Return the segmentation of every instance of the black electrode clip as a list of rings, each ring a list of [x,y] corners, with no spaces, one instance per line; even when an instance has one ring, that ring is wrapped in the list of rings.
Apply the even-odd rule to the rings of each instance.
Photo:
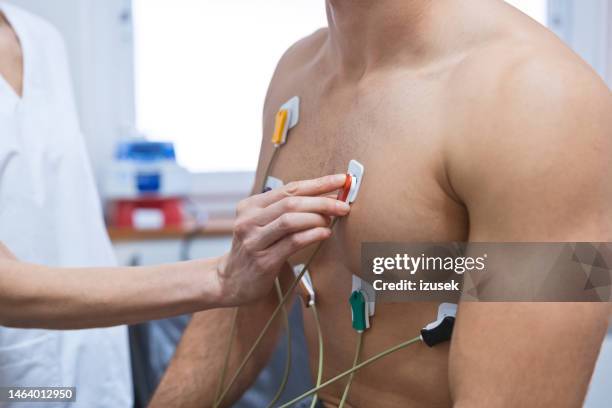
[[[426,327],[422,329],[420,333],[422,341],[430,347],[434,347],[435,345],[451,340],[457,309],[457,304],[443,303],[438,307],[438,317],[436,321],[429,323]]]

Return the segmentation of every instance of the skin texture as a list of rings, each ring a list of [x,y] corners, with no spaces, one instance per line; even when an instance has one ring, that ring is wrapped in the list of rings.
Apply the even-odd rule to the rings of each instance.
[[[328,0],[329,27],[295,44],[280,61],[266,99],[258,184],[273,151],[268,141],[278,107],[294,95],[301,96],[301,119],[275,163],[271,174],[286,181],[345,170],[350,159],[358,159],[367,169],[358,199],[348,217],[340,222],[311,267],[326,349],[324,380],[351,366],[356,335],[350,326],[349,296],[352,274],[360,274],[360,243],[370,241],[437,242],[460,241],[520,242],[609,241],[612,236],[612,194],[609,181],[612,146],[612,100],[609,90],[590,68],[543,27],[499,0],[400,1]],[[348,400],[353,407],[581,407],[607,323],[609,304],[462,303],[459,310],[453,341],[432,349],[418,343],[356,373]],[[205,312],[194,317],[150,406],[211,406],[226,343],[231,311]],[[420,328],[434,319],[438,304],[378,304],[372,330],[364,334],[363,359],[417,335]],[[238,334],[230,361],[231,374],[276,304],[272,294],[267,301],[239,310]],[[222,405],[227,407],[247,388],[268,358],[280,330],[277,322]],[[316,332],[309,312],[304,315],[312,367],[316,367]],[[329,407],[336,405],[342,393],[344,382],[339,382],[319,394]],[[293,264],[305,261],[307,250],[290,259]]]
[[[219,307],[225,307],[248,303],[264,296],[270,291],[274,280],[290,255],[311,244],[329,238],[330,232],[328,226],[330,217],[347,215],[349,206],[325,195],[335,191],[343,185],[346,176],[339,174],[289,184],[280,190],[256,195],[241,201],[238,205],[231,251],[222,257],[162,266],[134,268],[50,268],[21,262],[0,242],[0,324],[4,326],[33,328],[74,329],[133,323]],[[21,47],[15,33],[2,14],[0,14],[0,73],[17,94],[21,96],[23,85],[23,59]]]
[[[0,11],[0,54],[3,58],[0,58],[0,73],[15,92],[17,95],[21,96],[23,88],[23,63],[22,52],[18,38],[6,19],[3,13]]]

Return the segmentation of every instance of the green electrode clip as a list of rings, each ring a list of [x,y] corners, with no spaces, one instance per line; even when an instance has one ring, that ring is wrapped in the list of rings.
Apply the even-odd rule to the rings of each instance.
[[[367,303],[364,294],[360,291],[353,291],[349,299],[349,302],[351,306],[352,318],[352,326],[356,331],[360,333],[366,330],[369,326],[369,316],[367,310]]]

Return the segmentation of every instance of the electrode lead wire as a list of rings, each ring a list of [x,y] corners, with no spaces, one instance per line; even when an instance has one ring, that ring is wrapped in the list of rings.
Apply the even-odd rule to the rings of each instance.
[[[350,372],[350,374],[346,385],[338,408],[343,408],[345,404],[348,397],[349,391],[356,371]],[[362,347],[363,336],[363,332],[358,333],[356,349],[352,367],[353,369],[357,365],[361,351]],[[321,384],[317,384],[318,387]]]
[[[320,385],[322,381],[323,370],[324,356],[324,345],[323,341],[322,332],[319,315],[315,303],[313,303],[310,307],[312,310],[313,315],[317,332],[318,342],[318,364],[316,382],[316,386]],[[318,396],[316,393],[313,397],[310,408],[315,408],[318,400]]]
[[[317,386],[279,407],[280,408],[289,408],[294,404],[307,397],[316,393],[322,389],[363,368],[390,354],[407,347],[413,344],[421,341],[421,337],[417,335],[417,337],[410,339],[371,357],[358,364],[352,368],[343,372],[318,386]]]
[[[284,371],[279,387],[276,392],[273,398],[267,406],[266,408],[272,408],[275,403],[279,400],[287,384],[289,378],[292,360],[291,343],[291,330],[288,317],[287,310],[283,306],[282,311],[286,325],[285,326],[287,338],[287,347]],[[275,281],[276,291],[280,302],[282,300],[283,296],[282,290],[278,278]]]
[[[239,307],[236,307],[232,316],[232,320],[228,343],[228,346],[225,352],[224,359],[218,387],[215,393],[213,408],[218,408],[221,401],[220,398],[228,368],[231,355],[232,347],[236,334],[237,318]],[[276,393],[271,403],[272,404],[277,401],[285,387],[288,379],[291,362],[291,333],[287,311],[283,307],[283,312],[287,337],[287,352],[285,368],[285,372],[279,388]],[[280,150],[280,146],[275,145],[270,159],[263,174],[262,185],[259,191],[264,190],[271,170]],[[280,282],[278,276],[275,280],[275,284],[278,299],[280,303],[283,297],[280,288]]]
[[[272,323],[291,296],[295,288],[322,247],[323,242],[319,242],[314,251],[308,259],[306,263],[302,268],[300,272],[290,285],[286,293],[281,300],[264,326],[260,333],[242,361],[234,375],[232,377],[224,391],[221,394],[217,403],[220,404],[231,388],[235,383],[237,379],[244,369],[265,335],[271,326]],[[338,216],[331,221],[329,229],[333,230],[339,219]]]

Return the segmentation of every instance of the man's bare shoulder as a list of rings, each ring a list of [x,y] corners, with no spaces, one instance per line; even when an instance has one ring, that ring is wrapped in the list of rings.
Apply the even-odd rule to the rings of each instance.
[[[454,191],[468,208],[472,217],[490,217],[501,224],[513,213],[521,214],[524,224],[505,230],[516,232],[516,237],[529,236],[527,229],[532,227],[531,237],[542,238],[542,230],[552,236],[565,237],[564,232],[552,233],[572,209],[574,218],[585,224],[592,222],[593,214],[603,214],[604,202],[611,192],[598,181],[610,172],[609,158],[612,153],[612,96],[608,87],[588,65],[562,44],[545,38],[527,43],[510,38],[479,51],[459,67],[450,85],[453,89],[456,110],[452,112],[453,132],[449,132],[446,161],[448,175]],[[581,237],[594,241],[603,237],[584,226]]]
[[[449,86],[455,108],[451,119],[453,131],[448,134],[450,169],[461,174],[495,174],[506,171],[518,174],[521,168],[533,170],[545,161],[551,169],[560,170],[570,163],[591,160],[603,160],[602,153],[611,154],[612,116],[612,95],[608,87],[590,67],[551,33],[535,32],[526,37],[522,35],[502,37],[476,50],[465,58],[452,73]]]
[[[277,73],[281,74],[298,69],[311,62],[314,57],[320,52],[322,47],[328,38],[328,28],[322,28],[299,40],[290,47],[284,54],[278,64]]]
[[[612,98],[609,88],[591,67],[550,32],[543,30],[525,34],[502,36],[469,53],[453,72],[450,84],[456,95],[464,95],[471,103],[464,106],[467,112],[486,113],[479,122],[484,126],[516,119],[515,125],[533,127],[543,120],[556,118],[564,120],[566,115],[579,117],[586,114],[610,113]]]
[[[292,83],[294,84],[301,74],[302,75],[309,69],[320,54],[325,43],[328,37],[328,28],[321,28],[308,36],[294,43],[283,55],[278,63],[270,84],[266,98],[266,106],[264,114],[266,114],[268,106],[275,111],[280,103],[292,96],[284,92],[290,92]]]

